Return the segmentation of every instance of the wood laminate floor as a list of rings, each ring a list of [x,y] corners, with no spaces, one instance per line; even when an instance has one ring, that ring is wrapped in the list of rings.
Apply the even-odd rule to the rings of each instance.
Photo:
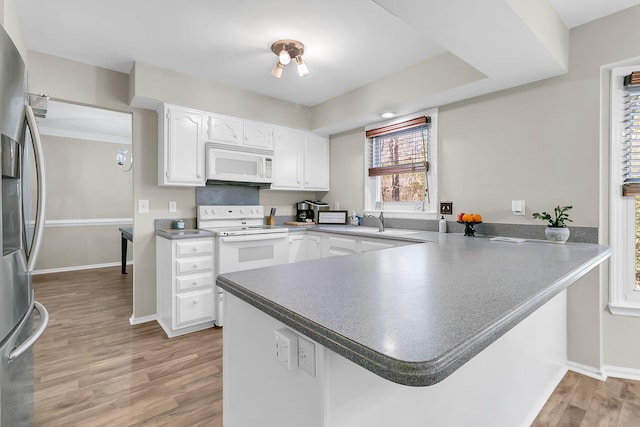
[[[35,347],[35,418],[37,426],[222,426],[222,333],[220,329],[209,329],[169,340],[155,321],[133,326],[128,321],[132,308],[132,268],[127,275],[120,275],[120,267],[34,276],[35,297],[50,311],[50,325]],[[568,371],[532,425],[535,427],[578,426],[640,427],[640,381],[623,380],[611,378],[603,382]]]
[[[34,287],[36,299],[47,307],[50,314],[50,323],[42,338],[36,343],[34,351],[35,383],[34,390],[36,426],[125,426],[138,425],[161,426],[222,426],[222,333],[220,329],[209,329],[169,340],[156,321],[132,326],[129,322],[132,310],[132,267],[127,275],[120,275],[120,267],[108,268],[34,276]]]

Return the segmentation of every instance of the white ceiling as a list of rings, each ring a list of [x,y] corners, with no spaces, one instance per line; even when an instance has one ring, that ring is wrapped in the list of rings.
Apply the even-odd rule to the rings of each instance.
[[[562,60],[538,72],[533,64],[545,63],[539,58],[550,53],[534,47],[524,49],[514,46],[524,38],[526,43],[534,43],[531,34],[524,34],[522,22],[504,12],[507,3],[525,4],[528,0],[336,0],[91,0],[18,0],[17,5],[27,48],[34,50],[127,73],[135,61],[219,82],[307,106],[313,106],[447,51],[453,53],[489,76],[504,80],[506,86],[547,77],[562,72]],[[565,25],[573,27],[640,3],[640,0],[549,0]],[[305,44],[304,59],[310,70],[310,76],[298,78],[294,64],[287,66],[281,79],[275,79],[269,74],[277,58],[270,50],[271,43],[280,38],[298,39]],[[532,70],[530,74],[517,79],[496,70],[507,63],[525,64],[522,70]],[[504,34],[492,34],[498,19],[511,21],[501,29],[518,32],[507,47]],[[475,48],[473,42],[483,42],[482,49]]]

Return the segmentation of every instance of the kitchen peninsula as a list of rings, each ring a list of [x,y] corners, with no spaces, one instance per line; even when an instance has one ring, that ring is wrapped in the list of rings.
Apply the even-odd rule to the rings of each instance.
[[[554,244],[541,241],[518,243],[492,241],[488,238],[424,232],[411,237],[427,242],[378,251],[219,275],[217,284],[227,290],[224,337],[224,425],[230,427],[245,425],[268,425],[289,426],[421,426],[428,422],[437,426],[480,425],[505,426],[528,425],[566,370],[566,288],[607,258],[612,251],[609,247],[590,244]],[[313,343],[313,370],[311,374],[294,364],[289,370],[276,357],[275,334],[285,330]]]

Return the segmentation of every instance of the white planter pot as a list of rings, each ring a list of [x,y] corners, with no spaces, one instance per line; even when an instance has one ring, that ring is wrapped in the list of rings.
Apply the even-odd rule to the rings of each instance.
[[[552,242],[557,243],[565,243],[568,239],[570,235],[570,230],[566,227],[547,227],[545,230],[546,239]]]

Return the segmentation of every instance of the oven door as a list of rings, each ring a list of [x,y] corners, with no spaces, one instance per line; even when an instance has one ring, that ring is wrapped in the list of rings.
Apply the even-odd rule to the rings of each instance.
[[[217,252],[218,256],[217,269],[218,274],[264,267],[280,264],[288,263],[288,231],[283,232],[273,233],[250,234],[230,236],[221,236],[217,237]]]
[[[217,274],[239,271],[288,263],[288,252],[289,248],[287,231],[282,232],[229,236],[217,236],[216,260]],[[215,293],[215,324],[223,327],[224,307],[224,290],[216,286]]]

